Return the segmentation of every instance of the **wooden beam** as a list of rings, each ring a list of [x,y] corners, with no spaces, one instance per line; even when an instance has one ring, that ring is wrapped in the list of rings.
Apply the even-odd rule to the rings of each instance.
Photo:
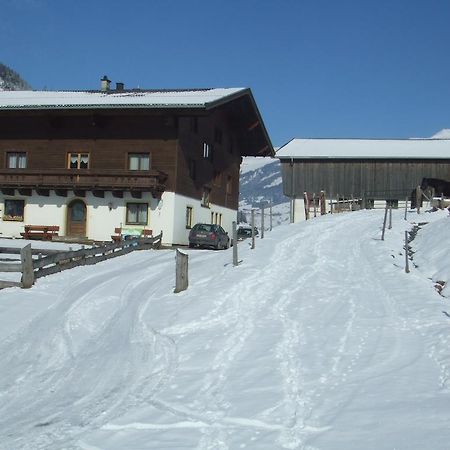
[[[250,131],[254,129],[258,126],[260,125],[260,124],[259,120],[255,122],[248,127],[248,131]]]

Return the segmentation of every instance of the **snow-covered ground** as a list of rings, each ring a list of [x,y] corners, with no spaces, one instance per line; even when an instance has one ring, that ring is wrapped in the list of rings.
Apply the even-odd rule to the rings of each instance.
[[[81,267],[40,279],[31,290],[7,289],[0,291],[0,449],[5,450],[45,450],[242,449],[378,449],[448,449],[450,440],[450,303],[438,293],[429,277],[447,275],[450,219],[447,212],[409,214],[408,222],[403,220],[403,210],[393,211],[393,227],[381,241],[382,209],[324,216],[307,222],[277,226],[251,250],[247,240],[239,244],[240,266],[232,266],[232,249],[222,252],[189,250],[189,290],[174,295],[174,252],[169,250],[137,252],[89,267]],[[427,222],[413,242],[415,264],[408,275],[404,270],[403,236],[413,221]]]

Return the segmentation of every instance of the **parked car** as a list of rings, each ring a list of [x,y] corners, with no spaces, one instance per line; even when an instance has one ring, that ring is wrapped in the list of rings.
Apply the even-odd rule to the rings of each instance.
[[[222,227],[214,224],[196,223],[189,233],[189,247],[205,247],[217,249],[227,249],[230,245],[230,239],[228,235]]]
[[[238,242],[247,238],[251,238],[252,232],[251,226],[242,226],[242,225],[237,228],[237,234]],[[254,227],[254,236],[258,236],[258,231],[256,227]]]

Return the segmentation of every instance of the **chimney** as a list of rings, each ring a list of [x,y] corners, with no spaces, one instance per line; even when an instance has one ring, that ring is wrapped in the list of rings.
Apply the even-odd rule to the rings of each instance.
[[[105,74],[104,76],[101,80],[101,90],[102,92],[106,92],[110,90],[110,84],[111,82]]]
[[[124,83],[122,82],[116,82],[116,91],[124,91]]]

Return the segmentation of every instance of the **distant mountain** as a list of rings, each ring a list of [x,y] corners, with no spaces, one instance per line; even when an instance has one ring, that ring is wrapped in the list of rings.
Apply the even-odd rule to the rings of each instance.
[[[30,85],[25,81],[21,77],[19,74],[4,64],[0,63],[0,91],[28,90],[32,89]]]
[[[257,207],[263,201],[268,201],[272,200],[273,205],[284,203],[290,201],[287,197],[283,195],[280,160],[265,158],[267,162],[263,161],[257,161],[263,158],[244,158],[241,171],[240,180],[240,206],[253,206]],[[253,170],[246,170],[252,167],[258,167]]]
[[[443,129],[441,130],[432,136],[433,139],[450,139],[450,129]]]

